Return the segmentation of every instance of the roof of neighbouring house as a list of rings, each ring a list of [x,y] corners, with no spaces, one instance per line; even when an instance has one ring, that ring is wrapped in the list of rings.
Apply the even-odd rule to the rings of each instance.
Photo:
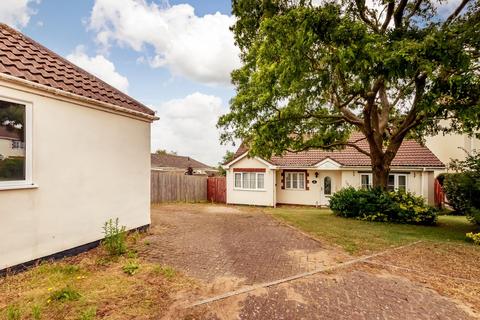
[[[0,73],[25,80],[82,97],[92,99],[99,102],[105,103],[150,116],[155,115],[154,111],[108,84],[70,62],[21,33],[4,24],[0,23]]]
[[[209,166],[196,160],[186,156],[181,156],[169,154],[158,154],[154,153],[156,154],[151,154],[151,168],[177,168],[186,170],[190,167],[193,169],[198,169],[217,170]]]
[[[330,159],[345,167],[356,167],[371,166],[370,158],[353,147],[348,146],[343,149],[334,151],[327,151],[316,149],[295,153],[288,152],[282,156],[273,156],[267,161],[274,165],[285,167],[311,167],[326,159]],[[441,168],[446,167],[428,148],[413,140],[404,140],[398,151],[396,156],[392,162],[392,166],[397,167],[428,167]],[[355,132],[349,140],[364,150],[369,150],[368,144],[365,139],[360,140],[363,136]],[[233,161],[249,151],[243,143],[238,149],[236,153]]]
[[[7,129],[7,127],[0,125],[0,139],[17,140],[21,140],[20,131],[21,130],[11,130]]]

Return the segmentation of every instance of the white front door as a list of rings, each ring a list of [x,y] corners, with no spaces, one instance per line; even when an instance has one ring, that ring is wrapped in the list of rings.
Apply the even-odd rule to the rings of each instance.
[[[333,193],[334,187],[333,185],[334,181],[332,177],[332,176],[327,173],[321,173],[320,176],[319,182],[320,186],[320,205],[323,206],[328,206],[329,204],[330,198]]]

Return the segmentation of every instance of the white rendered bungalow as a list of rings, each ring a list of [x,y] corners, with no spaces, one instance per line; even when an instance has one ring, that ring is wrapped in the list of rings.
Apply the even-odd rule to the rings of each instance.
[[[5,25],[0,23],[0,155],[0,257],[0,271],[13,266],[27,264],[38,258],[64,255],[94,246],[103,237],[102,226],[106,220],[117,217],[128,230],[150,225],[150,123],[156,119],[154,112],[140,103],[64,59],[27,37]]]
[[[227,172],[227,203],[266,206],[275,206],[279,204],[286,204],[320,206],[328,206],[330,197],[337,191],[345,187],[368,187],[372,185],[372,176],[369,158],[351,146],[339,151],[312,150],[296,153],[286,153],[283,157],[275,156],[267,160],[256,157],[248,157],[248,150],[241,146],[237,151],[233,160],[223,166]],[[391,190],[395,189],[406,190],[424,197],[429,204],[434,204],[434,170],[444,170],[445,166],[428,148],[414,141],[406,140],[400,148],[392,164],[388,185]],[[357,142],[360,147],[369,150],[365,140]],[[359,137],[352,137],[352,141],[357,141]]]

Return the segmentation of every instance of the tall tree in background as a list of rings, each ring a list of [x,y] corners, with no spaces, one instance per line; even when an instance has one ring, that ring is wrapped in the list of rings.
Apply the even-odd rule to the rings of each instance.
[[[421,140],[426,135],[441,132],[472,132],[479,129],[480,99],[480,54],[480,17],[478,1],[463,0],[446,15],[440,15],[436,8],[446,1],[420,0],[374,1],[369,7],[364,0],[348,1],[323,1],[319,6],[304,0],[233,0],[233,13],[238,19],[232,29],[242,53],[243,67],[231,73],[238,94],[231,100],[230,112],[220,118],[218,125],[222,130],[222,141],[244,140],[252,154],[267,158],[289,151],[296,152],[316,148],[330,150],[351,146],[371,158],[374,185],[385,188],[392,161],[405,138]],[[348,139],[353,131],[361,131],[370,148],[363,149]]]

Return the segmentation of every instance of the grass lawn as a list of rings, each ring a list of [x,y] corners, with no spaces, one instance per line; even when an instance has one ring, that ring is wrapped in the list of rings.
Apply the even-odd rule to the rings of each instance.
[[[135,249],[149,244],[143,242],[141,234],[132,234],[128,239],[130,252],[123,256],[117,257],[109,256],[101,246],[88,252],[56,262],[46,262],[25,272],[0,278],[0,319],[14,320],[27,319],[59,319],[85,320],[101,318],[118,319],[146,318],[151,319],[161,318],[170,306],[176,292],[189,288],[195,285],[192,281],[179,274],[170,267],[149,263],[135,254]]]
[[[273,209],[266,209],[268,213],[320,239],[339,245],[352,254],[363,254],[374,251],[385,249],[389,247],[401,245],[420,240],[429,240],[439,242],[453,242],[466,244],[465,233],[477,230],[475,226],[469,223],[465,217],[455,216],[440,216],[436,226],[421,226],[397,224],[391,224],[376,222],[367,222],[353,219],[349,219],[335,216],[330,210],[326,209],[287,207],[280,207]]]

